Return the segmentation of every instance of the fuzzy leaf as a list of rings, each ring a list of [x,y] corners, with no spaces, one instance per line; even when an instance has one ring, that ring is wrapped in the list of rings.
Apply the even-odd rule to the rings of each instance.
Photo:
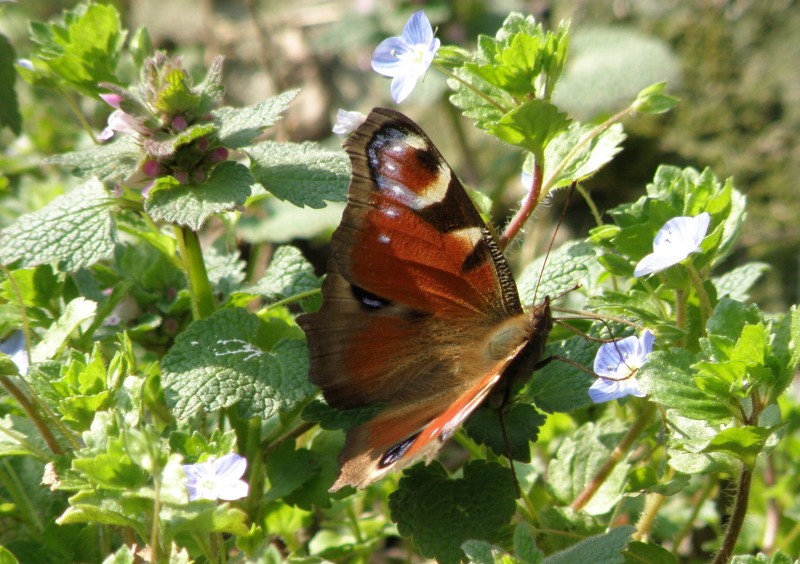
[[[631,536],[636,528],[632,526],[620,526],[612,529],[606,533],[587,538],[576,544],[545,559],[543,564],[573,564],[579,562],[590,562],[594,564],[622,564],[624,560],[623,552],[626,548]]]
[[[530,443],[536,442],[540,427],[545,423],[545,417],[532,406],[527,404],[517,404],[502,415],[508,435],[506,440],[500,422],[499,413],[495,410],[486,408],[479,409],[468,418],[464,426],[466,433],[479,444],[486,445],[496,454],[500,456],[506,456],[509,450],[512,458],[522,462],[530,463]]]
[[[248,146],[257,137],[262,134],[264,130],[274,124],[299,92],[298,89],[287,91],[269,99],[245,108],[222,107],[212,112],[219,125],[218,137],[220,144],[226,147],[236,149]]]
[[[749,300],[748,291],[764,272],[769,269],[769,265],[761,262],[752,262],[735,268],[719,277],[712,279],[712,281],[717,290],[717,294],[718,298],[729,297],[734,300],[744,302]]]
[[[158,180],[145,203],[145,209],[153,219],[186,226],[195,231],[199,230],[211,215],[231,210],[238,205],[243,205],[250,194],[254,180],[246,167],[232,161],[225,161],[215,168],[209,178],[200,185],[181,185],[173,177],[164,177]]]
[[[569,126],[569,120],[565,114],[559,112],[557,107],[541,100],[530,100],[506,114],[495,124],[488,127],[488,130],[502,141],[518,146],[531,152],[535,155],[543,155],[545,149],[553,138],[565,131]]]
[[[210,317],[196,322],[180,335],[162,361],[163,380],[167,401],[177,417],[184,418],[198,411],[212,412],[236,404],[242,417],[261,417],[265,419],[279,411],[290,410],[313,395],[314,387],[307,381],[308,357],[304,341],[282,338],[268,353],[258,345],[268,336],[260,336],[261,320],[243,309],[222,309]]]
[[[526,390],[524,401],[533,401],[537,407],[548,413],[557,412],[569,412],[593,404],[587,390],[595,380],[591,375],[570,364],[555,359],[534,373]],[[564,341],[548,344],[545,356],[555,355],[567,358],[583,366],[592,366],[598,345],[580,337],[573,337]]]
[[[56,198],[43,208],[19,217],[15,223],[0,233],[0,263],[8,264],[21,259],[20,267],[25,268],[58,261],[59,270],[73,271],[111,256],[116,242],[116,235],[111,211],[117,205],[97,180],[91,180],[72,191]]]
[[[3,127],[9,127],[14,134],[19,135],[21,131],[22,121],[17,100],[15,89],[16,72],[14,67],[15,55],[13,47],[8,39],[5,35],[0,34],[0,130]]]
[[[298,206],[307,206],[313,208],[323,208],[326,201],[339,202],[346,201],[347,188],[350,180],[350,165],[345,153],[330,151],[322,148],[319,144],[311,142],[301,143],[280,143],[272,141],[264,141],[246,151],[252,161],[252,170],[256,181],[262,184],[266,190],[282,200],[286,200]]]
[[[592,175],[608,162],[622,149],[621,145],[626,137],[621,124],[615,124],[600,134],[592,138],[590,142],[579,145],[580,140],[597,127],[591,124],[583,125],[577,123],[572,123],[568,130],[559,134],[546,146],[544,162],[544,180],[551,190],[563,186],[567,186],[574,181],[580,181]],[[563,162],[577,146],[577,152],[571,155],[569,162]]]
[[[390,495],[389,504],[392,520],[396,522],[400,534],[411,539],[424,556],[435,559],[442,564],[456,564],[465,557],[460,546],[466,540],[498,541],[504,529],[514,515],[515,507],[515,495],[513,479],[510,471],[495,463],[484,461],[471,461],[463,467],[463,478],[452,480],[440,464],[435,462],[428,466],[418,464],[406,471],[397,490]]]
[[[253,284],[242,288],[241,292],[259,294],[269,300],[282,299],[321,288],[319,279],[314,273],[314,269],[297,248],[289,246],[284,246],[277,249],[268,268],[260,280]]]
[[[88,177],[95,176],[102,180],[121,180],[130,175],[135,171],[142,154],[133,137],[129,135],[115,135],[112,142],[96,145],[84,150],[55,155],[43,160],[48,164],[56,164],[75,168],[71,172],[78,177]]]

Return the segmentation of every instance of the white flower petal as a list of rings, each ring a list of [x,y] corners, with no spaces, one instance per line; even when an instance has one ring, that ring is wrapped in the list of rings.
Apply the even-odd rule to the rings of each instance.
[[[17,330],[0,345],[0,352],[5,353],[17,367],[20,375],[26,375],[29,367],[29,361],[26,347],[24,334],[21,330]]]
[[[366,120],[366,116],[360,112],[354,111],[347,111],[340,108],[337,113],[337,118],[332,130],[336,135],[349,135],[356,129]]]
[[[374,71],[385,76],[393,77],[404,70],[408,62],[400,58],[400,55],[410,52],[411,48],[401,37],[391,37],[381,42],[375,50],[371,62],[371,66]]]
[[[245,473],[247,466],[247,459],[234,453],[230,453],[214,461],[213,464],[214,472],[217,477],[224,480],[238,480]]]
[[[433,39],[433,30],[431,25],[423,10],[419,10],[410,17],[403,30],[402,37],[410,44],[422,44],[429,45]]]
[[[396,76],[392,81],[390,90],[392,98],[395,102],[399,104],[410,95],[417,83],[418,77],[413,75],[403,75],[401,76]]]
[[[700,245],[707,232],[710,220],[710,216],[706,211],[695,217],[688,217],[684,216],[673,218],[662,227],[655,236],[653,246],[654,252],[643,258],[637,265],[634,272],[634,278],[658,272],[682,261],[691,254],[702,250]]]
[[[620,399],[628,395],[639,397],[643,397],[647,395],[638,389],[638,383],[635,378],[630,378],[626,380],[618,381],[599,379],[590,387],[589,392],[590,397],[594,403],[602,403],[616,399]]]
[[[247,497],[249,490],[249,485],[242,480],[237,480],[233,482],[219,484],[216,493],[217,498],[228,501],[230,501]]]

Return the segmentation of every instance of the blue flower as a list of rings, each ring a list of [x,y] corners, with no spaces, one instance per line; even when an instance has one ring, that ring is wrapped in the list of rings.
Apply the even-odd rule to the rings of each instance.
[[[24,333],[18,330],[11,335],[7,340],[0,344],[0,353],[6,354],[14,363],[17,367],[20,375],[26,375],[29,367],[29,361],[25,341]]]
[[[385,76],[393,78],[391,85],[391,95],[396,103],[402,102],[413,90],[418,80],[422,78],[432,63],[433,59],[441,44],[440,40],[434,37],[431,24],[421,9],[414,13],[407,22],[403,30],[402,35],[389,38],[380,43],[374,52],[371,65],[376,72]]]
[[[227,500],[239,499],[247,496],[249,491],[249,485],[241,479],[247,467],[247,459],[232,452],[217,459],[211,459],[205,462],[189,465],[183,465],[183,469],[189,478],[187,485],[190,501],[199,499],[214,500],[218,499]]]
[[[594,372],[600,376],[589,389],[589,394],[593,402],[600,403],[621,398],[627,395],[642,397],[646,395],[639,390],[637,381],[634,375],[643,364],[652,350],[655,337],[652,332],[645,330],[641,337],[631,336],[618,341],[603,343],[597,353],[594,364]]]
[[[705,237],[709,226],[710,216],[706,211],[694,217],[676,217],[668,221],[656,234],[653,245],[653,253],[647,255],[635,266],[634,277],[639,277],[661,271],[686,259],[690,254],[702,251],[699,245]]]

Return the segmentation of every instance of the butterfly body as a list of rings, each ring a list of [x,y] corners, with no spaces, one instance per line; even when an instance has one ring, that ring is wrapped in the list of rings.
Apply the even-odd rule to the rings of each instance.
[[[332,253],[322,290],[323,304],[319,312],[302,316],[297,320],[307,334],[311,361],[310,379],[321,388],[328,405],[341,410],[376,405],[382,408],[372,420],[348,430],[345,445],[339,457],[340,475],[331,491],[349,485],[363,487],[421,457],[433,455],[458,427],[490,395],[503,397],[508,387],[529,376],[542,357],[552,322],[548,300],[526,312],[522,309],[513,276],[491,230],[486,226],[465,190],[428,137],[414,122],[398,112],[377,108],[344,144],[351,160],[353,174],[342,222],[332,237]]]

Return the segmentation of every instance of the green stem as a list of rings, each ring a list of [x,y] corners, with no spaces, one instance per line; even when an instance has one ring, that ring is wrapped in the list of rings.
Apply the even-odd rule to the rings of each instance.
[[[591,479],[585,488],[576,498],[572,503],[570,507],[576,511],[583,509],[597,492],[616,466],[623,458],[636,440],[650,422],[654,409],[653,405],[649,402],[645,402],[642,410],[625,435],[609,455],[608,459],[604,463]]]
[[[752,479],[752,471],[744,465],[741,474],[739,478],[737,492],[734,504],[733,512],[730,518],[720,551],[716,555],[712,564],[727,564],[730,560],[733,553],[746,516],[749,500],[750,490]]]
[[[261,437],[261,420],[257,418],[252,418],[247,421],[247,441],[245,454],[249,464],[248,472],[250,488],[246,502],[248,513],[253,521],[259,521],[256,513],[261,503],[264,489],[263,487],[265,474],[264,467],[264,458],[261,454],[261,449],[260,445]]]
[[[636,526],[636,530],[632,536],[632,540],[639,541],[646,540],[660,508],[666,499],[666,496],[658,493],[649,493],[646,497],[644,509]]]
[[[322,291],[319,289],[315,289],[306,291],[272,303],[264,307],[261,311],[268,311],[274,308],[280,307],[288,304],[293,303],[310,296],[320,293]]]
[[[686,266],[691,281],[694,287],[701,305],[701,328],[705,331],[706,320],[713,316],[713,308],[700,276],[693,264],[690,261]]]
[[[57,455],[64,455],[65,451],[56,439],[42,417],[34,404],[22,390],[7,376],[0,376],[0,384],[9,394],[15,398],[30,420],[32,421],[52,452]]]
[[[468,82],[454,74],[439,63],[434,62],[433,66],[448,76],[456,80],[464,85],[497,109],[504,114],[510,111],[504,107],[492,98],[472,85]]]
[[[669,319],[669,314],[661,300],[655,291],[649,283],[645,278],[641,278],[640,281],[647,291],[654,299],[658,308],[664,319]]]
[[[346,511],[348,517],[352,525],[352,530],[357,543],[360,544],[364,542],[363,534],[360,525],[358,517],[356,514],[352,504],[348,504]]]
[[[211,285],[209,281],[197,233],[186,227],[182,228],[174,227],[177,241],[183,259],[185,271],[189,282],[193,316],[195,320],[206,318],[214,312],[215,307]]]
[[[589,208],[598,226],[602,226],[603,224],[602,217],[596,205],[590,195],[580,183],[576,183],[576,189],[581,196],[583,197]]]

